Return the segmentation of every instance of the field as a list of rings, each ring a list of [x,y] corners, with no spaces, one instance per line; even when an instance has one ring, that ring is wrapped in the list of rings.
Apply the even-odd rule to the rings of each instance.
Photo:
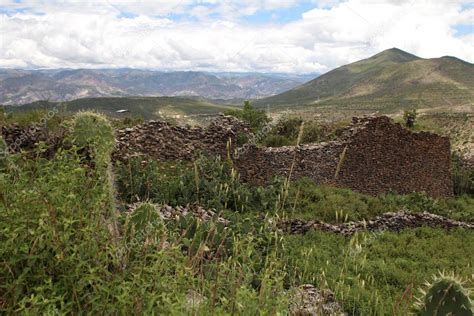
[[[42,314],[80,314],[84,313],[115,314],[143,313],[172,314],[240,314],[245,315],[293,313],[299,299],[298,289],[301,285],[312,284],[322,291],[331,290],[340,310],[352,315],[405,315],[416,312],[415,302],[421,295],[423,284],[441,271],[452,273],[466,281],[464,288],[473,287],[474,231],[461,228],[446,229],[441,227],[402,228],[398,231],[385,230],[363,231],[350,236],[315,230],[302,234],[289,234],[278,228],[278,222],[289,219],[314,220],[335,224],[372,219],[387,212],[408,211],[416,213],[428,212],[468,223],[474,222],[474,197],[468,194],[436,199],[417,193],[406,195],[387,194],[374,197],[339,188],[317,185],[306,179],[295,181],[279,178],[264,186],[253,186],[240,182],[230,160],[201,155],[193,162],[161,162],[134,158],[127,163],[110,163],[110,153],[113,147],[112,127],[105,117],[83,113],[75,118],[65,117],[58,123],[71,129],[70,146],[60,151],[51,159],[42,158],[40,145],[34,156],[26,152],[3,155],[0,161],[0,307],[1,313]],[[25,119],[25,114],[13,114],[7,120]],[[434,122],[434,117],[422,122],[427,126]]]
[[[130,117],[135,118],[170,120],[175,122],[196,124],[205,122],[208,118],[235,107],[213,103],[200,98],[172,97],[104,97],[102,98],[86,98],[65,102],[55,102],[39,101],[21,106],[7,106],[5,110],[15,112],[21,112],[35,110],[40,110],[47,111],[51,109],[56,108],[66,115],[81,111],[93,109],[94,110],[116,118]],[[127,110],[130,112],[122,113],[116,113],[120,110]]]

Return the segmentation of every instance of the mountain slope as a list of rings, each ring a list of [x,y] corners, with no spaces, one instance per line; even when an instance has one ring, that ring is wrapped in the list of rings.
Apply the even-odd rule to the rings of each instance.
[[[173,72],[163,72],[146,70],[126,69],[95,69],[31,70],[0,69],[0,104],[8,105],[23,104],[40,100],[65,101],[87,97],[155,96],[199,96],[212,99],[245,99],[269,96],[288,90],[308,80],[306,76],[297,76],[270,74],[237,74],[227,73],[223,74],[215,73],[185,71]]]
[[[206,118],[211,117],[230,109],[236,109],[234,107],[216,104],[196,98],[176,97],[103,97],[99,98],[85,98],[62,102],[39,101],[19,106],[5,106],[8,112],[13,112],[31,110],[47,110],[56,109],[61,112],[66,113],[72,113],[84,110],[93,110],[101,112],[114,117],[141,117],[145,119],[172,119],[182,123],[198,123],[206,120]],[[116,113],[120,110],[127,110],[130,112],[122,113]]]
[[[290,106],[338,106],[344,108],[381,110],[390,112],[401,108],[414,107],[432,107],[464,105],[474,105],[474,65],[452,57],[444,57],[432,59],[423,59],[398,49],[394,48],[382,52],[370,58],[337,68],[307,83],[280,94],[255,101],[256,106],[273,106],[277,107]]]

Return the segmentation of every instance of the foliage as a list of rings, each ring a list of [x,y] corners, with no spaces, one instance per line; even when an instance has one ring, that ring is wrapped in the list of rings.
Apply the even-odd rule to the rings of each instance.
[[[24,160],[19,153],[8,157],[12,168],[0,174],[0,230],[2,234],[0,241],[0,312],[33,314],[54,313],[75,314],[85,312],[94,314],[151,313],[167,314],[208,313],[222,314],[247,312],[272,314],[284,312],[287,305],[283,284],[286,273],[284,268],[276,258],[272,234],[263,228],[256,231],[245,222],[235,221],[235,225],[228,229],[213,223],[194,225],[192,230],[186,220],[179,225],[170,225],[167,230],[153,228],[141,230],[138,226],[130,238],[114,239],[103,220],[102,211],[109,204],[109,196],[101,173],[91,173],[83,162],[77,146],[69,150],[60,152],[51,160]],[[198,292],[206,298],[202,304],[190,306],[187,297],[190,291]],[[208,257],[206,248],[215,249],[225,239],[227,246],[220,256]],[[142,204],[140,208],[148,217],[151,204]],[[192,246],[193,251],[182,251],[185,244]],[[218,227],[212,238],[212,226]]]
[[[153,225],[160,225],[163,221],[158,211],[157,206],[151,203],[147,202],[141,202],[134,206],[133,208],[127,215],[125,226],[127,227],[130,226],[130,229],[133,229],[141,231],[144,230],[149,223],[153,223]]]
[[[219,157],[211,157],[201,156],[191,166],[184,163],[161,163],[151,160],[143,164],[140,159],[132,159],[126,164],[117,165],[117,184],[119,196],[128,203],[149,200],[156,203],[164,203],[172,205],[184,205],[188,203],[197,202],[206,207],[231,210],[239,212],[248,211],[263,211],[273,209],[280,193],[282,180],[276,179],[265,187],[253,187],[239,181],[239,177],[229,161],[223,160]]]
[[[190,163],[132,159],[125,164],[117,163],[113,169],[110,160],[113,138],[111,125],[101,114],[79,114],[68,124],[73,128],[69,149],[60,149],[52,159],[27,159],[23,152],[5,156],[6,165],[0,171],[0,314],[7,314],[218,314],[274,315],[288,313],[290,287],[312,282],[320,289],[330,288],[349,315],[408,315],[414,302],[413,290],[421,285],[428,275],[442,269],[453,271],[462,278],[472,278],[474,234],[470,230],[421,228],[390,232],[365,232],[349,237],[318,231],[300,235],[283,235],[274,227],[277,219],[291,217],[335,222],[369,219],[385,212],[406,209],[416,212],[427,211],[460,220],[474,222],[474,199],[466,195],[445,199],[434,199],[423,194],[367,196],[350,190],[317,185],[308,179],[288,182],[278,178],[262,187],[240,182],[231,161],[203,156]],[[158,204],[164,203],[175,206],[196,203],[208,209],[215,208],[216,213],[229,221],[225,225],[215,217],[206,222],[189,215],[164,221],[158,212]],[[111,234],[110,219],[104,216],[104,210],[115,209],[115,193],[123,211],[116,222],[119,235]],[[200,303],[190,302],[190,296],[198,296]],[[118,191],[114,191],[114,173]]]
[[[346,189],[327,186],[316,185],[309,179],[302,179],[292,183],[290,190],[288,215],[295,218],[317,219],[328,222],[351,221],[369,219],[386,212],[395,211],[406,209],[415,212],[421,212],[425,211],[449,217],[457,220],[470,221],[474,221],[474,199],[467,196],[455,198],[434,199],[421,193],[414,193],[406,195],[388,194],[376,196],[372,196],[359,193]]]
[[[115,130],[116,129],[120,129],[133,127],[141,124],[144,122],[143,118],[139,117],[124,117],[126,118],[118,119],[113,119],[112,118],[111,123]]]
[[[291,117],[280,121],[275,125],[267,136],[262,140],[262,144],[269,147],[278,147],[291,145],[295,145],[303,119],[300,117]],[[333,140],[339,136],[342,129],[346,124],[343,121],[335,123],[321,123],[313,120],[305,121],[303,129],[303,135],[300,143],[303,144],[312,143],[316,143]]]
[[[474,306],[469,296],[471,294],[469,290],[463,287],[464,282],[453,274],[440,273],[440,274],[434,277],[432,283],[426,283],[426,290],[422,290],[422,296],[419,300],[417,307],[419,315],[429,316],[446,315],[459,315],[472,316],[474,312]]]
[[[0,126],[3,126],[13,124],[17,124],[21,127],[25,127],[34,124],[43,125],[47,127],[50,132],[58,130],[63,122],[63,118],[62,114],[58,108],[52,108],[48,110],[46,109],[39,109],[26,111],[16,112],[9,112],[4,109],[0,109]]]
[[[262,142],[264,146],[269,147],[275,147],[290,146],[294,144],[294,141],[288,139],[288,137],[280,135],[271,134],[264,138]]]
[[[449,233],[442,229],[420,228],[404,230],[400,232],[364,233],[356,235],[351,238],[315,231],[302,235],[285,235],[283,243],[285,253],[281,256],[287,260],[289,279],[297,279],[299,284],[312,283],[321,288],[329,288],[333,290],[338,301],[343,302],[344,308],[350,315],[410,315],[414,301],[415,290],[425,282],[427,275],[435,274],[438,270],[443,269],[454,271],[463,278],[470,278],[472,284],[472,265],[474,254],[469,247],[474,241],[474,233],[463,230],[456,230]],[[355,246],[360,251],[354,252]]]
[[[405,110],[403,116],[404,121],[406,126],[410,128],[412,128],[414,125],[417,115],[417,110],[415,109],[411,109],[413,110]]]
[[[453,154],[452,165],[453,163],[453,171],[454,193],[457,195],[461,195],[465,194],[470,196],[474,196],[474,167],[463,166],[461,159],[457,154]]]
[[[253,131],[257,131],[263,128],[267,123],[271,121],[271,120],[266,114],[263,110],[257,110],[251,105],[249,101],[245,101],[244,106],[242,110],[229,110],[225,111],[225,115],[231,115],[240,119],[248,123],[251,127]]]

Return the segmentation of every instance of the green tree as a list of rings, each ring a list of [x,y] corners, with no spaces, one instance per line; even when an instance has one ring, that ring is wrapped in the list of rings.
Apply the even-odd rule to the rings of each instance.
[[[408,128],[412,128],[414,126],[415,120],[417,116],[417,110],[415,109],[411,109],[413,110],[405,110],[404,113],[403,117],[405,124]]]
[[[244,106],[242,110],[229,110],[224,113],[227,115],[231,115],[240,119],[246,122],[251,126],[252,130],[256,131],[264,127],[267,123],[271,121],[271,120],[266,114],[263,110],[258,110],[254,108],[248,100],[244,102]]]

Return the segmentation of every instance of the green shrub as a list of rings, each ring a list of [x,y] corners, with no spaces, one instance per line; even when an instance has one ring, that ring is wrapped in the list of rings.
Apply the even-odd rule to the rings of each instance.
[[[274,135],[272,134],[263,139],[263,145],[267,147],[275,147],[290,146],[294,144],[294,141],[292,141],[285,136],[279,135]]]
[[[462,166],[461,158],[455,154],[453,154],[452,161],[453,169],[453,173],[454,193],[457,195],[461,195],[465,194],[470,196],[474,196],[474,168],[470,168]]]
[[[128,215],[126,221],[125,226],[131,226],[128,228],[141,231],[145,229],[148,224],[153,223],[153,225],[157,225],[162,226],[163,224],[163,220],[160,215],[156,205],[146,202],[142,202],[134,206]]]
[[[263,145],[271,147],[277,147],[291,145],[295,145],[299,134],[301,124],[303,123],[303,119],[300,117],[291,117],[280,121],[272,128],[270,132],[261,142]],[[346,122],[328,123],[323,123],[309,120],[311,121],[305,121],[302,138],[300,144],[316,143],[333,140],[337,138],[342,130],[346,125]]]
[[[416,109],[411,109],[413,110],[405,110],[403,115],[403,119],[405,123],[405,126],[412,128],[414,125],[418,114]]]
[[[242,110],[228,110],[224,113],[227,115],[231,115],[244,121],[245,122],[249,123],[251,127],[254,132],[259,130],[263,128],[267,123],[272,120],[267,116],[265,112],[261,110],[257,110],[251,105],[249,101],[245,101],[244,106]]]
[[[141,159],[132,159],[126,164],[117,165],[117,175],[118,193],[121,198],[128,203],[147,200],[157,203],[164,203],[172,205],[184,205],[191,202],[198,202],[203,206],[220,210],[225,209],[241,212],[246,211],[264,211],[273,209],[280,193],[282,181],[277,179],[265,187],[256,187],[240,182],[238,174],[227,160],[223,160],[219,157],[200,156],[192,165],[184,163],[164,163],[151,160],[144,164]]]

